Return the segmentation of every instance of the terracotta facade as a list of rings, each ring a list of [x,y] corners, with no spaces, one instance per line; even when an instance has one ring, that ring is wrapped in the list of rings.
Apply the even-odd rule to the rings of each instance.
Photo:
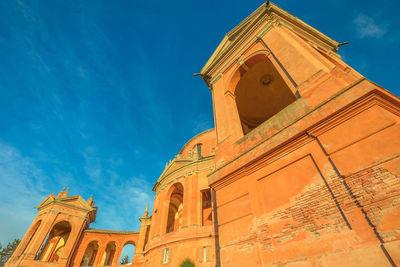
[[[128,243],[136,245],[132,266],[178,266],[187,258],[199,266],[400,266],[400,98],[368,80],[342,61],[337,52],[340,44],[268,1],[226,35],[200,73],[211,91],[214,108],[215,128],[200,134],[188,142],[181,151],[166,167],[153,189],[156,193],[152,215],[145,212],[138,232],[130,232],[90,229],[90,223],[94,221],[97,210],[92,199],[85,201],[79,196],[69,197],[67,192],[51,195],[38,206],[39,213],[6,266],[117,266],[123,246]]]

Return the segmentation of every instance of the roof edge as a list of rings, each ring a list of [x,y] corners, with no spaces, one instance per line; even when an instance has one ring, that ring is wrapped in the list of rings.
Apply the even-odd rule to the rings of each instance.
[[[135,234],[139,234],[139,231],[122,231],[114,230],[98,229],[94,229],[88,228],[90,229],[86,229],[84,232],[90,233],[94,233],[111,234],[117,234],[126,235]]]
[[[252,33],[258,29],[260,25],[256,23],[259,19],[272,13],[283,20],[297,27],[301,30],[313,36],[322,43],[329,47],[335,52],[338,51],[339,43],[328,36],[324,34],[305,22],[269,1],[267,1],[252,13],[240,23],[225,35],[225,36],[199,73],[204,78],[211,78],[211,76],[219,62],[234,50],[236,46],[247,35],[244,33]]]

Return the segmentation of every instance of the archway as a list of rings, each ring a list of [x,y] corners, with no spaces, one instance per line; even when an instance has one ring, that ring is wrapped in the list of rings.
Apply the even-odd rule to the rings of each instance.
[[[116,246],[115,242],[111,242],[109,243],[108,243],[104,252],[102,259],[101,266],[111,266],[113,262],[114,256],[115,256]]]
[[[127,242],[124,246],[121,253],[120,259],[119,261],[120,265],[127,265],[132,263],[134,255],[135,249],[135,244],[132,242]]]
[[[169,197],[168,217],[167,222],[166,233],[177,231],[182,224],[183,202],[183,187],[181,183],[176,183],[170,188]]]
[[[259,54],[245,61],[245,63],[237,71],[232,80],[231,86],[234,86],[234,91],[236,103],[243,131],[246,134],[276,114],[296,100],[295,96],[271,61],[263,54]]]
[[[99,246],[97,241],[93,241],[89,243],[86,249],[82,260],[80,266],[93,266],[98,252]]]
[[[52,229],[40,251],[38,257],[39,260],[44,261],[56,263],[59,259],[67,242],[69,236],[71,231],[71,225],[66,221],[61,221],[56,224]]]

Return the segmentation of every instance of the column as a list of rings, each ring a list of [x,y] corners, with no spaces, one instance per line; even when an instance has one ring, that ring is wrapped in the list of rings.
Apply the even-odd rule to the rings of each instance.
[[[182,226],[186,227],[190,224],[189,220],[190,214],[190,210],[189,206],[190,200],[190,177],[185,177],[185,179],[183,183],[184,188],[183,195],[183,207],[182,222]]]
[[[94,262],[93,266],[100,266],[103,255],[105,251],[106,247],[105,245],[101,245],[101,247],[99,243],[99,247],[98,252],[96,256],[96,258]]]
[[[166,200],[166,197],[167,189],[164,189],[161,195],[161,198],[159,204],[160,210],[158,222],[159,224],[157,234],[162,235],[166,233],[166,228],[168,216],[169,201]]]
[[[82,261],[87,248],[88,244],[86,241],[85,243],[81,243],[79,247],[84,249],[82,249],[78,250],[78,251],[74,259],[73,260],[73,266],[80,266],[80,265]]]
[[[199,195],[198,184],[198,174],[195,174],[190,177],[191,183],[191,187],[190,200],[188,208],[190,209],[190,218],[189,225],[194,225],[198,224],[198,199]]]
[[[236,97],[233,92],[229,91],[226,91],[224,95],[225,97],[225,103],[227,110],[228,114],[227,119],[229,120],[230,128],[230,133],[233,139],[232,142],[234,142],[243,136],[243,130],[241,124],[241,122],[236,103]]]
[[[23,258],[23,260],[33,260],[43,244],[48,234],[51,232],[53,224],[57,217],[58,216],[50,211],[45,218],[42,219],[42,222],[37,232],[26,249]]]
[[[112,262],[112,266],[118,266],[119,264],[119,262],[123,248],[124,247],[120,245],[122,244],[116,244],[116,249],[114,255],[113,261]]]

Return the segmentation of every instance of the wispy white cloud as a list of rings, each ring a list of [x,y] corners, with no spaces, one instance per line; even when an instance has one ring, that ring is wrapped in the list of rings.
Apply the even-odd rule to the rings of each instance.
[[[102,194],[97,193],[99,201],[95,202],[99,209],[97,216],[97,221],[102,227],[110,229],[129,230],[139,230],[139,222],[138,218],[142,216],[146,206],[148,203],[151,210],[154,196],[151,190],[152,185],[145,180],[144,177],[138,178],[135,177],[121,181],[117,181],[116,179],[111,179],[104,184],[104,193]],[[95,228],[96,224],[91,226]],[[97,192],[101,192],[99,189]]]
[[[0,220],[0,243],[5,244],[15,238],[21,238],[37,214],[36,205],[47,196],[49,191],[56,190],[61,184],[72,185],[74,191],[82,185],[77,184],[71,174],[59,174],[55,177],[49,177],[36,165],[34,160],[25,156],[16,148],[0,140],[0,214],[8,220]],[[103,167],[97,158],[92,156],[85,168],[92,181],[90,191],[95,192],[96,204],[99,208],[97,223],[92,224],[93,228],[100,228],[126,230],[138,230],[140,225],[138,219],[142,215],[147,204],[150,204],[151,209],[154,196],[151,190],[152,184],[146,181],[145,177],[135,177],[124,179],[111,169]],[[94,152],[89,147],[88,151]]]
[[[0,204],[0,214],[2,214],[2,218],[8,218],[5,220],[0,220],[0,241],[3,245],[15,238],[21,238],[33,220],[36,214],[35,206],[46,196],[46,184],[49,179],[34,163],[31,159],[22,155],[18,149],[5,143],[0,141]]]
[[[371,17],[364,14],[359,14],[354,18],[353,22],[355,26],[358,36],[358,37],[363,38],[379,38],[381,37],[387,32],[388,28],[388,24],[384,23],[377,23],[374,18]]]
[[[162,170],[164,163],[157,167],[160,157],[166,149],[160,144],[166,140],[171,143],[168,133],[177,130],[170,94],[171,87],[179,86],[168,82],[166,72],[158,57],[170,51],[176,53],[179,42],[169,41],[167,46],[150,48],[154,35],[137,39],[130,26],[115,24],[107,5],[84,3],[77,5],[62,3],[41,5],[33,2],[19,0],[0,2],[0,15],[6,23],[0,25],[0,45],[7,51],[11,71],[2,65],[0,81],[13,87],[2,86],[2,99],[5,99],[0,116],[8,131],[3,131],[0,138],[7,141],[0,144],[0,213],[7,219],[0,223],[0,243],[16,237],[21,237],[29,226],[37,212],[34,208],[47,194],[56,193],[64,186],[69,186],[74,193],[87,197],[93,194],[99,207],[97,222],[92,227],[116,229],[138,230],[139,220],[146,205],[153,202],[152,181],[158,169]],[[187,130],[196,134],[213,127],[212,118],[202,114],[187,122]],[[120,23],[142,24],[133,22],[143,20],[129,13]],[[164,30],[163,34],[171,35]]]
[[[89,185],[84,185],[90,187],[86,191],[94,192],[94,196],[98,210],[96,222],[89,227],[94,228],[98,228],[118,230],[139,230],[140,225],[138,220],[142,215],[147,204],[149,204],[150,210],[152,206],[154,195],[152,191],[152,184],[148,182],[144,176],[131,177],[126,178],[116,171],[116,167],[120,167],[123,163],[119,154],[110,155],[110,159],[106,160],[101,158],[96,147],[88,147],[82,151],[82,157],[84,160],[84,169],[91,182]],[[135,151],[135,154],[140,152]]]

